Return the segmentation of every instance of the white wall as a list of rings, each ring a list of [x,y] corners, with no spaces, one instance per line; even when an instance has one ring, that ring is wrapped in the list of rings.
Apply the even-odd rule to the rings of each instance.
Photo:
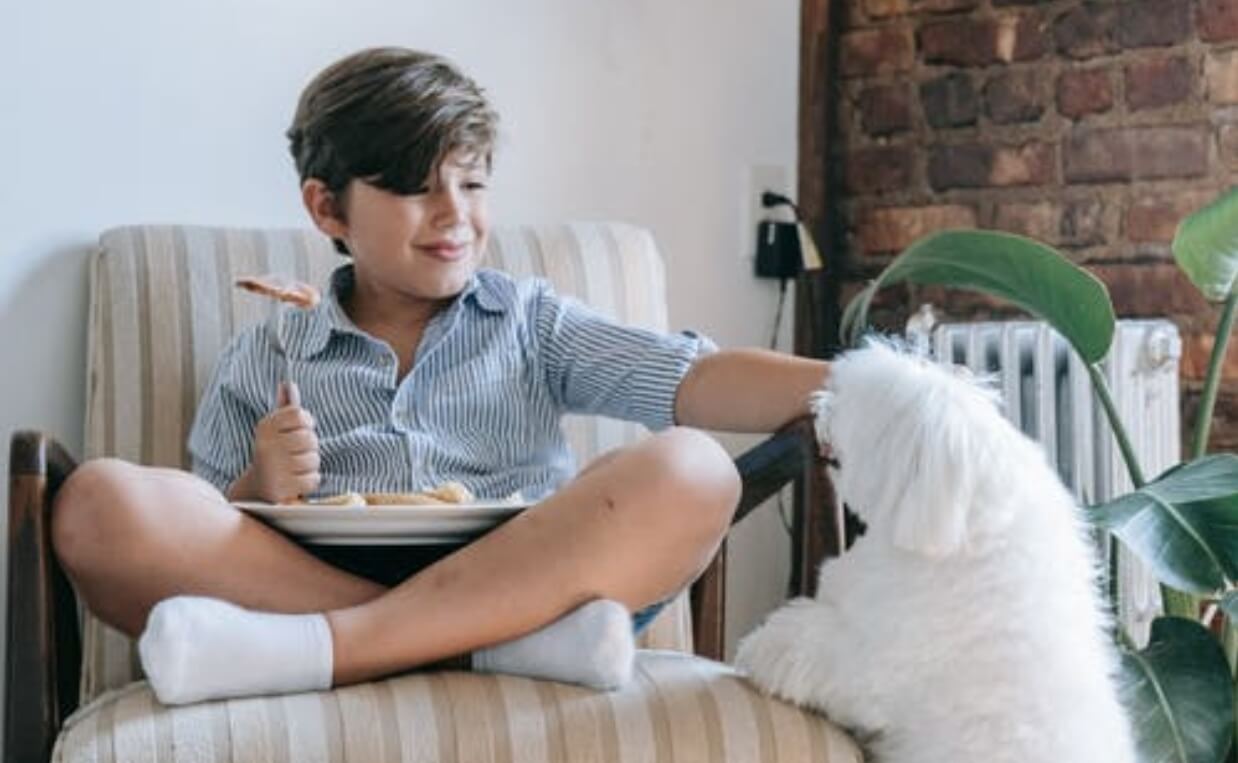
[[[729,346],[767,343],[776,297],[773,287],[750,277],[750,234],[741,226],[751,165],[795,166],[799,3],[789,0],[461,0],[451,2],[218,0],[91,2],[87,0],[38,0],[6,9],[0,43],[0,232],[0,434],[5,440],[16,427],[50,430],[80,454],[83,416],[87,253],[102,228],[126,223],[169,222],[257,225],[304,224],[283,136],[299,90],[316,70],[345,53],[378,43],[427,48],[452,57],[489,90],[504,120],[492,203],[498,223],[617,218],[651,227],[668,262],[672,327],[697,327]],[[739,528],[732,543],[730,629],[733,638],[778,601],[787,571],[785,534],[771,511]],[[726,438],[733,450],[754,440]]]

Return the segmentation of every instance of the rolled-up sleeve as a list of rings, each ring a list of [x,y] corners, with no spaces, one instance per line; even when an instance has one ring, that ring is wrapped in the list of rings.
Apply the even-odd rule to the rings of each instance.
[[[252,456],[254,430],[263,413],[252,402],[247,400],[239,382],[250,374],[246,372],[244,346],[246,337],[240,336],[222,355],[200,401],[188,441],[188,448],[192,471],[224,492],[247,467]]]
[[[557,296],[545,283],[540,285],[532,306],[538,354],[553,399],[564,412],[597,414],[641,423],[655,431],[673,425],[675,397],[681,381],[697,358],[716,350],[717,346],[707,337],[690,331],[668,334],[620,324],[608,319],[573,299]]]

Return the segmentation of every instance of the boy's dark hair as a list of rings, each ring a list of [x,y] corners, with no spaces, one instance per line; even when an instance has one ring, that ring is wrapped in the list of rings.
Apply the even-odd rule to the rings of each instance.
[[[343,198],[350,180],[358,179],[393,193],[411,194],[424,187],[431,173],[449,153],[460,150],[490,165],[497,130],[497,116],[477,84],[440,56],[402,48],[387,47],[363,50],[341,59],[318,74],[303,91],[287,135],[302,184],[311,177],[322,181],[338,201],[343,215]],[[342,254],[350,253],[343,242],[335,239],[335,248]]]

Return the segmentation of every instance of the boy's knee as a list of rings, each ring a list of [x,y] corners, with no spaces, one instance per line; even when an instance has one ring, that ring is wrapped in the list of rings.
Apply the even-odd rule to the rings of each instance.
[[[658,470],[667,490],[680,499],[693,505],[693,511],[705,520],[705,524],[710,531],[725,532],[739,501],[742,485],[738,472],[729,454],[715,439],[697,429],[678,427],[660,433]]]
[[[132,478],[135,467],[117,459],[97,459],[83,463],[72,472],[56,494],[51,517],[51,531],[53,546],[62,564],[72,572],[86,564],[96,550],[109,544],[108,523],[117,519],[125,504],[122,496],[126,481]]]

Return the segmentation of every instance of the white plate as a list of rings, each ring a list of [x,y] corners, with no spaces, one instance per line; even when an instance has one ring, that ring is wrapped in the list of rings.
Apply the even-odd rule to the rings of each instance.
[[[443,506],[419,506],[343,507],[302,504],[276,505],[260,502],[235,502],[235,506],[262,519],[304,542],[320,544],[383,545],[434,544],[464,541],[480,535],[524,509],[527,505],[504,501]]]

